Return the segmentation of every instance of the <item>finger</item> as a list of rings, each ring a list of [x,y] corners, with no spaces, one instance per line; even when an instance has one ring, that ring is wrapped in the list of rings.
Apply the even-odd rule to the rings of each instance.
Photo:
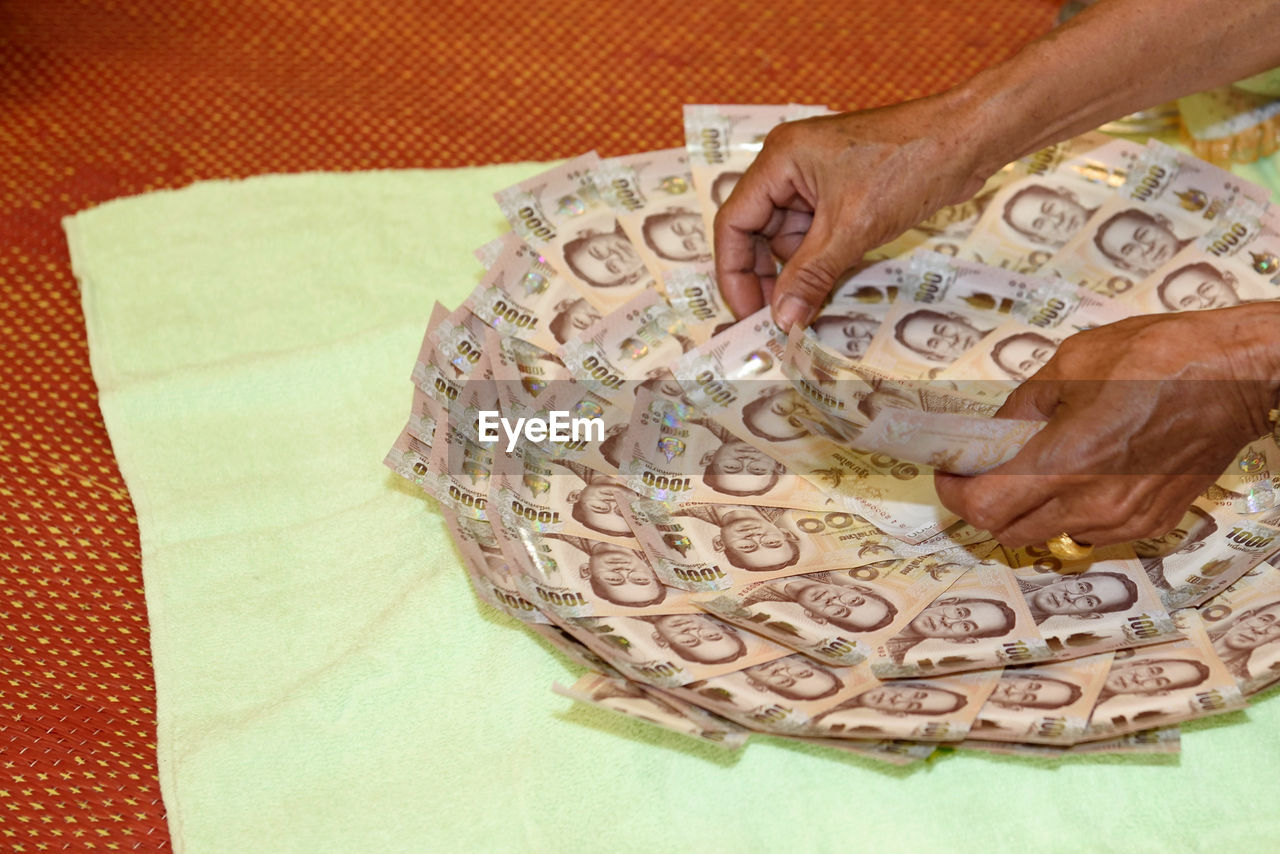
[[[1102,546],[1162,535],[1176,526],[1200,487],[1200,479],[1187,476],[1154,476],[1109,475],[1105,476],[1079,476],[1048,501],[999,532],[993,532],[1002,543],[1013,548],[1045,541],[1061,533],[1066,533],[1079,542]]]
[[[1041,505],[1053,494],[1033,476],[1011,474],[1003,475],[989,473],[975,476],[963,476],[936,472],[934,486],[943,505],[976,527],[993,532],[1006,529],[1018,519]]]
[[[768,252],[767,240],[780,230],[788,203],[795,199],[795,191],[781,166],[771,165],[780,162],[777,158],[766,158],[762,155],[737,184],[733,193],[716,214],[714,228],[715,260],[717,278],[723,298],[734,315],[740,318],[756,311],[764,306],[762,272],[760,263],[761,245]]]
[[[776,281],[778,266],[767,244],[762,240],[757,243],[756,270],[762,296],[762,301],[755,310],[770,304]],[[747,315],[736,315],[740,317]]]
[[[968,477],[944,476],[935,479],[940,498],[947,507],[973,525],[993,532],[1007,529],[1018,519],[1042,506],[1068,485],[1072,473],[1055,462],[1064,427],[1060,418],[1033,436],[1013,458],[983,474]],[[1036,399],[1029,390],[1023,399],[1001,409],[999,415],[1044,420],[1047,416],[1042,409],[1056,404],[1056,396],[1041,391]]]
[[[770,242],[770,246],[775,256],[785,260],[791,258],[807,235],[813,219],[813,212],[806,210],[789,210],[784,213],[782,223],[777,233]]]
[[[1031,379],[1018,386],[1009,396],[994,417],[1022,420],[1036,420],[1043,421],[1051,418],[1058,406],[1060,390],[1058,384],[1052,381]]]
[[[779,275],[772,301],[774,321],[786,332],[796,323],[806,327],[813,318],[841,275],[862,256],[862,247],[860,242],[833,231],[832,217],[819,208],[815,214],[806,237],[799,245]]]
[[[1053,537],[1066,533],[1082,545],[1093,545],[1102,546],[1125,540],[1108,535],[1108,530],[1086,522],[1084,514],[1070,510],[1068,501],[1061,496],[1053,496],[1045,502],[1012,522],[1006,527],[992,531],[993,536],[1003,545],[1010,548],[1021,548],[1031,545],[1044,543]]]

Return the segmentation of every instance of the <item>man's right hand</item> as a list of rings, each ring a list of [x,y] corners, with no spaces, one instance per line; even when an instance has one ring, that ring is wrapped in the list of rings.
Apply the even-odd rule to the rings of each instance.
[[[960,202],[977,192],[988,174],[1000,165],[981,164],[977,109],[967,108],[962,97],[953,92],[883,108],[790,122],[776,127],[768,136],[762,151],[720,210],[715,223],[716,264],[722,295],[737,318],[753,313],[769,302],[777,325],[788,331],[794,322],[807,325],[843,273],[859,261],[867,251],[891,239],[946,205]],[[787,262],[779,274],[774,256]]]

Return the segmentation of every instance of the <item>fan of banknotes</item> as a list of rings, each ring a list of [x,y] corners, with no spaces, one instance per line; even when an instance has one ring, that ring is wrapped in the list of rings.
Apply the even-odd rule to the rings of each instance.
[[[1072,334],[1136,314],[1196,310],[1280,297],[1280,220],[1265,190],[1171,148],[1089,133],[1004,167],[971,201],[945,209],[869,257],[843,279],[810,327],[783,335],[765,311],[735,323],[719,296],[712,267],[711,221],[772,126],[825,112],[808,106],[696,106],[685,108],[686,147],[607,159],[585,154],[496,194],[512,230],[476,251],[486,273],[460,308],[435,307],[413,373],[413,410],[385,463],[435,497],[479,599],[519,621],[592,672],[561,693],[731,748],[757,733],[821,743],[897,764],[919,761],[943,746],[1051,757],[1084,752],[1177,751],[1181,721],[1235,710],[1280,677],[1280,570],[1265,562],[1280,549],[1279,449],[1270,437],[1251,442],[1166,536],[1096,550],[1087,560],[1066,564],[1043,548],[1007,549],[940,506],[931,471],[980,472],[1011,456],[1041,425],[989,417]]]

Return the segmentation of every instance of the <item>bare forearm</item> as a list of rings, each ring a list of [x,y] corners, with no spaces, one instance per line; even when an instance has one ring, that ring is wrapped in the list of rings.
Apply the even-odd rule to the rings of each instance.
[[[1004,62],[943,93],[893,106],[787,123],[774,130],[757,159],[718,214],[716,228],[717,273],[726,302],[741,317],[770,301],[778,325],[808,324],[839,276],[870,251],[944,206],[965,200],[1005,163],[1141,108],[1280,66],[1280,11],[1275,0],[1103,0],[1097,5]],[[779,273],[773,255],[788,260]]]
[[[1012,59],[988,69],[948,94],[968,120],[964,133],[974,147],[975,173],[989,174],[1006,162],[1134,111],[1190,93],[1222,85],[1280,65],[1280,10],[1273,0],[1104,0],[1026,48]]]

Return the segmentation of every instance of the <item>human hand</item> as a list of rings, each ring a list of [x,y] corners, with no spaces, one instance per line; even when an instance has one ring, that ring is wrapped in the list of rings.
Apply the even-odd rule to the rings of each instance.
[[[1189,504],[1220,475],[1242,446],[1271,430],[1266,418],[1280,388],[1280,303],[1263,303],[1216,310],[1136,317],[1069,337],[1049,362],[1010,396],[996,417],[1045,420],[1049,422],[1011,461],[974,478],[937,474],[935,482],[941,502],[974,525],[991,531],[1002,544],[1014,548],[1042,542],[1064,531],[1080,542],[1102,545],[1161,535],[1175,527]]]
[[[784,329],[811,321],[838,278],[869,250],[893,238],[943,206],[971,197],[1000,163],[987,167],[978,164],[979,152],[985,150],[965,117],[971,112],[951,93],[888,107],[790,122],[771,131],[761,152],[718,213],[715,224],[716,270],[724,300],[737,317],[744,317],[771,303],[775,322]],[[778,274],[774,255],[788,261]]]

